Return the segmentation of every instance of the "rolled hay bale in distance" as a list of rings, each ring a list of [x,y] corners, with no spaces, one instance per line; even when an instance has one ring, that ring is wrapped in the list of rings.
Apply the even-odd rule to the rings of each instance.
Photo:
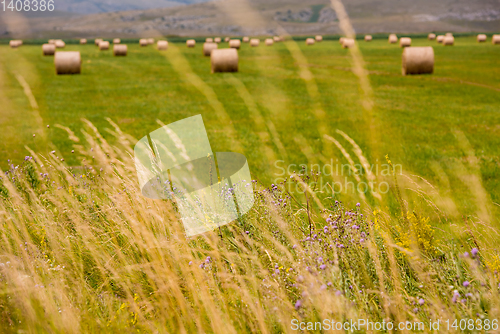
[[[402,75],[417,74],[432,74],[434,67],[434,52],[432,47],[406,47],[403,52],[402,57]]]
[[[215,37],[214,40],[215,43],[221,43],[222,41],[221,37]]]
[[[368,42],[372,41],[373,38],[372,35],[365,35],[364,39],[367,43]]]
[[[500,44],[500,35],[493,35],[492,38],[492,44]]]
[[[342,46],[344,49],[348,48],[352,48],[355,44],[355,43],[354,39],[348,38],[344,38],[343,41]]]
[[[86,45],[87,43],[87,39],[80,39],[80,45]]]
[[[168,41],[162,40],[161,40],[157,42],[157,49],[163,51],[168,49]]]
[[[249,43],[250,39],[248,36],[244,36],[242,40],[243,43]]]
[[[307,38],[305,42],[307,46],[308,45],[314,45],[315,43],[315,39],[311,38]]]
[[[196,41],[194,39],[190,39],[186,41],[186,46],[189,48],[194,48],[196,44]]]
[[[55,44],[55,41],[57,40],[53,39],[49,39],[48,42],[48,44]]]
[[[21,46],[22,45],[19,40],[13,40],[9,41],[9,46],[12,48],[17,48]]]
[[[155,39],[154,38],[151,38],[147,39],[148,46],[149,45],[153,45],[155,43]]]
[[[481,43],[482,42],[486,42],[487,38],[488,37],[484,34],[478,34],[477,37],[477,42]]]
[[[52,56],[55,54],[56,50],[56,46],[53,44],[43,44],[42,47],[42,52],[44,56]]]
[[[213,38],[206,38],[205,42],[208,43],[213,43],[214,42]]]
[[[224,40],[227,44],[230,40],[230,37],[225,37]]]
[[[236,49],[240,49],[241,45],[241,41],[238,39],[231,39],[229,42],[229,47],[232,48]]]
[[[436,41],[439,43],[442,43],[444,39],[445,36],[443,35],[439,35],[436,37]]]
[[[65,42],[61,40],[56,40],[55,45],[56,48],[58,49],[65,48]]]
[[[253,47],[258,47],[260,43],[260,40],[258,39],[251,39],[250,42],[250,46]]]
[[[323,36],[319,35],[316,35],[315,38],[316,42],[322,42],[323,40]]]
[[[54,61],[55,67],[57,75],[68,74],[81,74],[81,59],[80,52],[74,51],[68,51],[64,52],[60,51],[55,52]]]
[[[396,34],[390,34],[388,38],[388,42],[391,44],[394,44],[398,42],[398,38]]]
[[[449,36],[448,37],[450,36],[453,37],[453,34],[450,32],[446,33],[445,36],[445,37]]]
[[[211,67],[212,73],[223,72],[238,72],[238,50],[231,48],[227,49],[216,49],[212,51],[211,56]]]
[[[217,49],[218,48],[218,44],[216,43],[209,43],[205,42],[203,46],[203,55],[206,56],[211,56],[212,51]]]
[[[272,46],[274,44],[274,40],[270,38],[266,38],[268,39],[265,39],[265,45],[268,46]]]
[[[411,38],[405,37],[401,37],[399,41],[400,41],[400,47],[407,47],[411,46]]]
[[[103,41],[99,43],[99,50],[102,51],[108,50],[110,45],[109,41]]]
[[[99,43],[104,40],[101,39],[99,38],[97,39],[95,39],[94,42],[95,46],[99,46]]]
[[[149,45],[148,40],[146,39],[141,39],[140,38],[139,43],[141,47],[145,47]]]
[[[428,40],[435,40],[436,38],[436,34],[432,33],[429,33],[428,36]]]
[[[274,42],[278,42],[282,41],[281,37],[279,36],[274,36],[273,38]]]
[[[114,44],[113,49],[113,55],[116,56],[127,56],[128,50],[128,49],[127,45],[123,44]]]
[[[121,43],[121,39],[120,38],[116,38],[114,39],[113,40],[113,44],[120,44]]]
[[[443,43],[442,41],[443,45],[448,46],[453,46],[454,44],[454,37],[452,36],[444,36]]]

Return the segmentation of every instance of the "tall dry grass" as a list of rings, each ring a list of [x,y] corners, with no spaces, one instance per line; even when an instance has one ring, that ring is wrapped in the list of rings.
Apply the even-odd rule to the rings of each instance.
[[[75,150],[82,158],[82,169],[65,166],[63,155],[55,151],[44,157],[33,151],[22,166],[14,166],[2,175],[0,209],[0,321],[2,332],[54,333],[133,332],[172,333],[267,333],[292,332],[292,320],[316,322],[331,319],[338,321],[365,319],[372,321],[419,322],[428,323],[429,319],[500,319],[499,269],[500,263],[494,252],[500,238],[491,231],[491,239],[481,238],[476,229],[467,224],[467,239],[450,235],[439,240],[428,218],[402,199],[395,177],[394,191],[402,213],[394,215],[353,203],[347,206],[333,199],[317,197],[312,185],[319,174],[297,175],[285,181],[299,183],[305,193],[289,193],[285,184],[266,186],[253,181],[256,203],[249,213],[230,225],[194,238],[186,239],[174,203],[167,200],[150,200],[141,195],[137,182],[132,147],[135,142],[112,123],[117,146],[110,145],[90,123],[86,122],[85,143],[67,129]]]

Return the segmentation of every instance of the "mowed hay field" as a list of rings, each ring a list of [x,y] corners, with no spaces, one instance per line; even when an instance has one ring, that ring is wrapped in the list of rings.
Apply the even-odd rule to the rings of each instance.
[[[113,57],[112,51],[100,51],[93,45],[66,45],[65,51],[81,51],[82,74],[56,76],[52,57],[42,57],[41,45],[24,45],[16,50],[0,45],[0,167],[6,172],[0,185],[0,321],[6,332],[89,333],[93,332],[224,333],[270,333],[295,332],[294,321],[313,322],[367,319],[374,322],[408,323],[426,322],[421,332],[430,333],[429,320],[442,319],[438,332],[497,330],[500,317],[500,269],[498,219],[500,136],[500,47],[489,42],[480,44],[472,37],[456,37],[454,46],[446,47],[429,40],[412,37],[412,46],[434,46],[435,64],[433,75],[401,76],[401,47],[380,39],[358,43],[362,59],[330,39],[307,47],[304,41],[289,41],[253,48],[242,42],[237,73],[210,73],[210,57],[202,57],[202,42],[191,50],[182,43],[170,43],[167,51],[129,44],[127,57]],[[246,155],[254,182],[255,204],[251,211],[228,226],[196,237],[186,239],[176,206],[169,200],[149,200],[139,193],[131,149],[137,140],[164,124],[201,114],[214,152],[238,152]],[[344,177],[355,184],[371,180],[390,183],[389,193],[355,192],[332,194],[314,182],[344,181]],[[365,170],[358,175],[319,175],[312,165],[321,167],[333,161],[333,165],[353,163]],[[472,319],[475,327],[463,330],[453,320]],[[289,189],[289,183],[303,185],[304,193]],[[289,175],[301,171],[300,164],[306,165],[303,175]],[[357,332],[379,332],[371,327]],[[280,173],[294,163],[285,176]],[[366,76],[357,65],[366,66]],[[321,332],[315,327],[308,332]]]

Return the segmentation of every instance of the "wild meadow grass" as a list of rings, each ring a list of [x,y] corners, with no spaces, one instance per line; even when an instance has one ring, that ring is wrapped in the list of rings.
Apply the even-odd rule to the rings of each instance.
[[[2,175],[0,193],[0,315],[1,331],[8,333],[90,333],[94,332],[211,333],[271,333],[292,332],[293,321],[319,323],[326,319],[341,321],[364,319],[371,321],[425,323],[424,332],[431,332],[427,325],[430,320],[480,319],[492,321],[500,318],[500,262],[498,256],[499,233],[488,223],[473,219],[464,223],[464,236],[439,233],[433,226],[427,208],[434,205],[418,196],[402,199],[402,192],[412,192],[398,185],[398,177],[395,173],[390,184],[401,212],[393,214],[358,203],[344,203],[315,192],[313,184],[319,173],[295,174],[282,183],[271,185],[253,181],[255,204],[249,213],[219,230],[186,239],[174,201],[145,199],[138,188],[133,160],[132,139],[111,122],[116,145],[110,145],[90,122],[86,122],[85,140],[81,141],[68,131],[75,153],[85,157],[81,168],[67,167],[64,154],[56,150],[44,155],[31,151],[22,164],[12,166]],[[289,182],[298,184],[305,191],[292,193],[287,190]],[[439,332],[465,332],[457,328]],[[360,328],[359,333],[380,331]]]

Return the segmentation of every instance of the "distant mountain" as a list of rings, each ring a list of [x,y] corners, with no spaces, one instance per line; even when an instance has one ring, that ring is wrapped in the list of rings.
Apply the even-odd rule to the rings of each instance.
[[[88,14],[123,11],[136,10],[143,10],[159,8],[163,8],[198,3],[210,0],[56,0],[56,10],[66,12],[82,14]]]

